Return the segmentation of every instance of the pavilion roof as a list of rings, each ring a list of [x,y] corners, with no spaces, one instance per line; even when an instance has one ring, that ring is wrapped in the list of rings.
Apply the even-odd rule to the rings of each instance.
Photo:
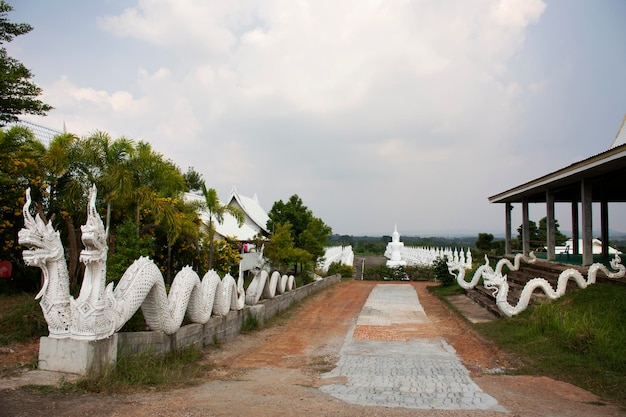
[[[611,146],[611,148],[622,145],[626,144],[626,115],[625,115],[622,121],[622,123],[613,142]]]
[[[583,178],[593,184],[602,185],[594,188],[592,197],[593,201],[599,201],[606,198],[609,202],[626,202],[626,190],[624,186],[626,182],[626,117],[625,117],[613,143],[608,150],[574,163],[568,166],[495,195],[488,198],[490,203],[518,203],[524,200],[531,202],[546,202],[546,191],[551,190],[554,194],[556,202],[566,202],[579,201],[580,187],[580,182]]]

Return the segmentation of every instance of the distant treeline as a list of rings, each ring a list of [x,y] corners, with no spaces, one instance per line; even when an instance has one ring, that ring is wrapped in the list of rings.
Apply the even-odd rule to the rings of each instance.
[[[342,245],[344,246],[351,245],[355,254],[368,255],[383,255],[387,245],[392,239],[391,235],[375,236],[358,236],[333,234],[329,237],[328,246]],[[402,236],[401,239],[405,246],[444,247],[461,248],[474,247],[477,239],[476,236],[446,237],[436,237]]]

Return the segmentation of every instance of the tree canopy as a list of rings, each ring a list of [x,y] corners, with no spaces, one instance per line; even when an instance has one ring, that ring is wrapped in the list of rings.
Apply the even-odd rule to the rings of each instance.
[[[325,250],[324,246],[333,230],[320,219],[315,217],[310,209],[304,205],[302,199],[295,193],[286,203],[281,200],[274,203],[272,208],[268,214],[269,219],[266,227],[273,233],[271,239],[279,239],[285,240],[284,234],[288,232],[293,249],[285,252],[290,254],[292,263],[299,263],[311,261],[315,263],[324,256]],[[282,264],[286,264],[286,259],[276,260]],[[271,255],[267,255],[272,261]]]
[[[201,275],[208,270],[208,243],[198,215],[199,205],[185,201],[184,194],[191,186],[177,166],[155,150],[146,142],[136,142],[127,138],[112,139],[106,132],[95,132],[83,139],[71,134],[62,134],[53,138],[47,146],[38,141],[29,129],[19,126],[14,126],[7,130],[0,130],[0,259],[12,261],[14,273],[23,273],[28,270],[23,263],[16,236],[23,225],[22,211],[25,191],[29,187],[38,211],[59,230],[64,244],[72,288],[79,283],[82,272],[79,260],[80,244],[80,226],[85,222],[88,188],[94,183],[99,191],[96,206],[109,230],[109,279],[116,280],[131,263],[141,255],[152,257],[168,279],[185,265],[192,265]],[[220,265],[228,265],[234,256],[231,248],[223,245],[218,248]],[[38,273],[32,284],[27,290],[34,290],[39,284]],[[25,280],[14,280],[22,285]]]
[[[481,250],[488,251],[492,248],[492,246],[494,238],[493,234],[489,233],[479,233],[477,239],[475,243],[476,248]]]
[[[33,77],[32,72],[18,60],[8,55],[6,49],[3,45],[0,49],[0,127],[9,122],[14,122],[18,120],[18,116],[24,113],[38,115],[44,115],[53,108],[38,99],[42,91],[40,87],[30,81]],[[25,23],[11,23],[6,15],[14,9],[3,0],[0,0],[0,45],[10,42],[17,36],[25,34],[32,30],[32,26]]]
[[[529,238],[532,247],[542,248],[547,245],[547,217],[543,217],[539,222],[539,226],[535,221],[529,221]],[[563,245],[567,239],[566,235],[559,231],[559,225],[558,220],[555,220],[555,245]],[[523,225],[520,225],[517,230],[518,234],[516,241],[512,242],[517,249],[521,248],[522,244],[523,229]]]

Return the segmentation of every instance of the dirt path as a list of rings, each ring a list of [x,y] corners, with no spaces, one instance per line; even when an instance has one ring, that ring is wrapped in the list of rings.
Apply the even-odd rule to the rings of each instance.
[[[268,329],[240,336],[233,342],[208,350],[204,360],[213,366],[197,387],[164,392],[147,392],[119,395],[75,395],[43,394],[21,389],[0,391],[0,416],[136,416],[140,417],[169,416],[231,416],[254,415],[262,417],[279,415],[292,416],[496,416],[618,416],[626,414],[611,405],[601,405],[597,397],[577,387],[542,377],[490,375],[487,370],[515,367],[515,363],[492,344],[482,340],[461,320],[425,289],[427,283],[413,283],[422,305],[433,324],[421,335],[406,335],[414,337],[443,337],[454,347],[477,384],[511,412],[507,414],[490,411],[413,410],[396,408],[370,407],[346,404],[323,393],[316,387],[329,382],[318,378],[320,374],[333,368],[345,339],[375,282],[345,281],[309,298],[293,312],[290,318]]]

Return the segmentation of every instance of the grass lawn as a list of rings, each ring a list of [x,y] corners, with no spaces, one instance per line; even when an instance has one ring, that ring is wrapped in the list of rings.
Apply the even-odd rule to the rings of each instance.
[[[622,282],[593,284],[586,289],[569,292],[561,299],[531,308],[517,316],[473,325],[480,334],[496,342],[505,350],[520,358],[525,365],[516,372],[522,374],[543,375],[566,381],[626,407],[626,286]],[[450,292],[452,288],[432,287],[435,293],[439,291]]]

